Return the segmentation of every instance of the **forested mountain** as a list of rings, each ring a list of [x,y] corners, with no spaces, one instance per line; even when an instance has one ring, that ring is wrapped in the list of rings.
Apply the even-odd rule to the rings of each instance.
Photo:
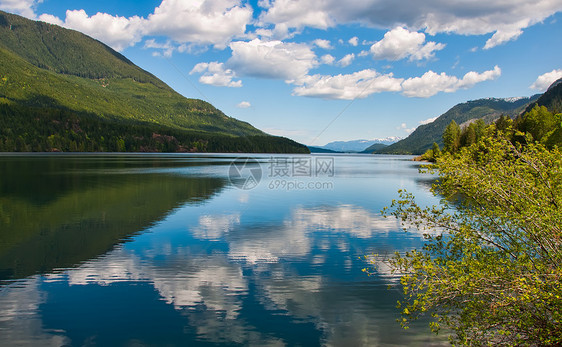
[[[401,138],[393,137],[389,137],[387,138],[383,138],[367,140],[363,139],[359,140],[343,141],[334,141],[327,144],[323,146],[318,146],[321,148],[338,152],[364,152],[374,145],[377,145],[374,147],[383,148],[379,145],[389,145],[398,141]]]
[[[539,97],[536,101],[528,106],[525,112],[529,112],[535,105],[541,106],[545,106],[550,112],[556,113],[562,113],[562,79],[559,79],[552,84],[544,94]]]
[[[42,22],[33,21],[0,11],[0,130],[0,151],[15,151],[93,150],[110,151],[220,151],[237,152],[241,151],[264,152],[274,151],[307,152],[307,148],[290,140],[270,136],[246,123],[227,116],[208,102],[183,97],[153,75],[136,66],[122,55],[100,42],[78,32]],[[276,149],[274,144],[283,144],[284,149]]]
[[[513,119],[505,115],[500,116],[492,125],[487,126],[483,120],[479,119],[462,128],[453,120],[447,125],[442,135],[443,146],[441,147],[436,143],[422,155],[418,159],[436,162],[443,152],[448,153],[458,153],[462,148],[466,148],[478,143],[483,138],[499,135],[513,143],[517,143],[522,146],[533,143],[542,145],[549,149],[562,146],[562,113],[559,113],[557,106],[562,104],[562,79],[553,83],[545,93],[537,100],[529,105],[526,110]]]
[[[311,153],[343,153],[341,152],[340,152],[328,149],[322,147],[308,146],[308,150],[309,149]]]
[[[489,98],[470,101],[456,105],[431,123],[419,126],[410,136],[396,143],[384,148],[375,153],[398,154],[421,154],[432,147],[434,141],[442,147],[443,143],[442,138],[443,131],[452,120],[461,125],[469,121],[477,119],[482,119],[488,123],[493,121],[502,115],[506,115],[512,117],[519,115],[529,104],[538,99],[540,95],[536,95],[528,98],[509,98],[505,99],[493,98]]]
[[[380,151],[389,146],[389,145],[382,143],[375,143],[360,153],[373,153],[379,151]]]

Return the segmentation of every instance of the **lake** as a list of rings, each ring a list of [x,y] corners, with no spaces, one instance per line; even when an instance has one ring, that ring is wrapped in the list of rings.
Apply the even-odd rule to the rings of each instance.
[[[433,335],[423,321],[404,331],[396,321],[401,291],[396,278],[382,262],[395,252],[421,247],[424,238],[418,232],[404,233],[395,219],[381,217],[380,210],[391,203],[400,188],[413,192],[423,205],[439,202],[429,191],[432,177],[418,172],[418,164],[406,156],[310,155],[105,154],[0,155],[0,340],[2,345],[101,345],[179,345],[183,346],[244,345],[269,346],[366,346],[443,345],[447,337]],[[363,257],[372,256],[379,265],[370,277],[361,270],[369,265]]]

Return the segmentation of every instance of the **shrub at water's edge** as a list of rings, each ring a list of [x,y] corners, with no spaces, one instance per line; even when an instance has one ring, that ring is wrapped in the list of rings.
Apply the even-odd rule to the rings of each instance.
[[[400,195],[384,213],[398,218],[406,230],[416,228],[425,232],[426,243],[422,249],[395,255],[390,261],[391,267],[400,274],[404,298],[399,304],[402,314],[402,323],[406,328],[410,321],[421,316],[432,316],[431,329],[436,333],[443,327],[453,332],[451,342],[469,345],[562,345],[562,225],[562,153],[559,148],[562,143],[562,114],[555,115],[543,106],[537,105],[515,120],[503,116],[487,128],[477,125],[462,130],[452,121],[443,135],[444,147],[442,153],[437,144],[422,157],[435,163],[428,166],[427,171],[439,173],[439,177],[433,188],[433,193],[443,197],[442,205],[427,208],[417,205],[414,196],[404,191]]]

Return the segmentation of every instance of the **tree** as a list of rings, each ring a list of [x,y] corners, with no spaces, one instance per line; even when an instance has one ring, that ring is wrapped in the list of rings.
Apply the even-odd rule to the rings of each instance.
[[[478,119],[474,124],[475,124],[476,140],[476,142],[483,136],[485,135],[487,126],[483,119]]]
[[[462,147],[469,146],[477,142],[476,124],[474,123],[470,123],[469,126],[464,129],[461,134],[460,141],[460,146]]]
[[[400,304],[404,327],[410,320],[429,314],[433,317],[431,328],[436,333],[443,326],[453,330],[452,342],[473,345],[562,345],[562,206],[562,153],[557,147],[550,151],[540,144],[531,144],[525,147],[516,147],[504,138],[484,138],[475,145],[461,149],[457,156],[444,153],[429,171],[438,170],[439,178],[432,191],[443,196],[442,206],[425,208],[417,205],[412,195],[402,190],[399,197],[385,213],[398,217],[405,229],[416,228],[423,230],[427,241],[422,249],[395,255],[390,261],[392,268],[402,274],[401,281],[405,296]]]
[[[435,162],[437,157],[441,155],[441,151],[438,144],[434,141],[432,148],[427,150],[425,153],[420,156],[417,160],[419,160],[431,162]]]
[[[441,151],[438,144],[435,141],[432,146],[433,155],[434,159],[435,159],[441,155]]]
[[[503,115],[501,115],[500,118],[497,119],[495,123],[496,129],[500,131],[505,131],[513,125],[513,121],[510,117]]]
[[[456,152],[460,145],[460,140],[461,130],[457,123],[453,119],[445,129],[443,135],[444,148],[444,152],[452,153]]]
[[[547,134],[553,130],[557,124],[556,117],[552,113],[548,111],[546,107],[542,106],[535,105],[535,107],[531,110],[522,116],[518,121],[517,127],[520,131],[531,134],[534,141],[540,141],[547,136]]]

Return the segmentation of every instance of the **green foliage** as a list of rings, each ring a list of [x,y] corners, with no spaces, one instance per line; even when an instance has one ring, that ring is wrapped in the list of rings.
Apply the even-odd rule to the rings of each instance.
[[[444,149],[442,149],[446,152],[453,153],[457,151],[460,146],[461,142],[460,143],[461,137],[461,130],[457,123],[453,119],[450,124],[446,127],[443,133],[443,137]]]
[[[532,140],[538,141],[542,141],[545,136],[552,131],[557,123],[555,117],[546,107],[536,105],[531,110],[517,120],[516,128],[522,132],[530,134],[532,136]]]
[[[486,128],[486,123],[481,119],[479,119],[474,122],[472,122],[466,127],[461,131],[460,140],[460,146],[462,147],[469,146],[478,142],[479,139],[485,134]]]
[[[475,119],[481,119],[488,124],[492,122],[501,115],[517,116],[531,102],[535,101],[539,96],[535,96],[528,98],[523,98],[516,100],[494,99],[481,99],[467,102],[456,105],[440,116],[432,123],[421,125],[411,134],[407,138],[376,152],[378,153],[403,154],[421,154],[432,147],[433,141],[443,146],[442,135],[445,129],[453,119],[457,124],[461,125]]]
[[[427,150],[419,159],[423,161],[434,162],[438,159],[437,158],[441,156],[441,151],[438,144],[434,142],[432,148]]]
[[[395,255],[390,265],[403,275],[401,281],[406,298],[400,303],[403,325],[425,314],[433,317],[432,330],[438,332],[441,326],[453,330],[452,342],[470,345],[562,345],[562,232],[562,170],[562,154],[558,148],[550,150],[537,143],[517,147],[505,138],[484,137],[474,145],[462,148],[456,155],[443,154],[429,171],[438,170],[439,179],[432,191],[443,196],[442,206],[425,208],[418,205],[411,194],[402,191],[398,200],[393,201],[391,214],[400,219],[405,229],[416,228],[424,231],[427,242],[422,249]]]
[[[526,108],[525,113],[531,111],[536,105],[541,106],[545,106],[549,110],[554,113],[562,113],[562,79],[559,79],[552,84],[549,88],[536,102],[531,104]]]
[[[309,153],[304,147],[289,140],[271,137],[247,123],[229,117],[205,101],[185,98],[157,79],[102,43],[77,32],[41,22],[36,22],[0,11],[0,106],[5,106],[0,113],[2,123],[6,129],[0,131],[0,151],[36,151],[51,150],[74,151],[172,151],[280,152],[286,150],[290,152]],[[78,123],[80,129],[89,128],[82,133],[75,128]],[[40,125],[49,129],[41,129]]]
[[[514,126],[511,136],[514,142],[525,143],[531,141],[541,142],[550,148],[562,145],[562,114],[555,115],[543,106],[535,105],[530,111],[524,114],[515,121]]]
[[[455,148],[451,145],[448,153],[456,153],[461,147],[468,147],[476,143],[484,136],[503,136],[509,139],[513,143],[525,144],[536,142],[545,145],[549,148],[562,145],[562,114],[555,115],[543,106],[536,105],[528,112],[523,114],[514,121],[508,117],[503,115],[492,125],[487,128],[483,121],[479,120],[470,124],[461,130],[460,137],[459,146]],[[456,128],[451,125],[451,128],[447,128],[443,135],[451,141],[456,135]]]
[[[76,31],[39,21],[31,21],[26,18],[0,11],[0,47],[7,49],[31,64],[38,67],[55,73],[78,76],[92,79],[115,78],[130,78],[142,83],[149,83],[173,91],[154,76],[138,67],[122,55],[100,42]]]
[[[435,142],[434,141],[432,148],[433,153],[435,158],[439,157],[441,155],[441,151],[439,145]]]
[[[250,136],[232,136],[216,133],[182,130],[147,122],[129,121],[117,119],[104,119],[91,114],[81,113],[59,108],[33,107],[0,103],[0,151],[9,152],[164,152],[229,152],[298,153],[308,153],[307,147],[285,138],[264,135]]]
[[[63,108],[79,112],[94,114],[101,118],[112,119],[130,120],[151,123],[179,129],[214,132],[232,135],[264,135],[264,133],[245,123],[226,116],[211,105],[201,100],[187,99],[166,87],[160,87],[151,83],[140,83],[131,78],[117,78],[91,79],[56,73],[36,67],[10,52],[0,48],[0,75],[7,80],[0,88],[0,97],[7,101],[26,106]]]
[[[495,122],[495,126],[498,131],[505,132],[512,128],[513,122],[513,121],[510,117],[503,115]]]
[[[382,150],[389,146],[388,145],[380,143],[375,143],[364,150],[360,153],[369,153],[369,154],[377,152]]]

